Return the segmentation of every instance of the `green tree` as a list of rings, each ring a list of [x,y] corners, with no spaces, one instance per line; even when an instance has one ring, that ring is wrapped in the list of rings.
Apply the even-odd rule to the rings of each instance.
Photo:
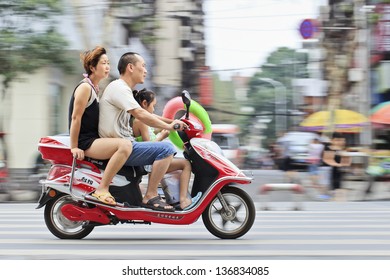
[[[250,106],[254,108],[254,114],[251,116],[244,116],[240,117],[240,125],[244,133],[250,133],[251,125],[256,120],[255,118],[259,116],[269,116],[273,120],[268,124],[268,128],[263,133],[271,137],[267,140],[271,141],[276,137],[277,131],[275,131],[275,107],[282,106],[275,101],[276,88],[269,82],[266,80],[273,80],[283,85],[286,90],[286,96],[282,98],[285,103],[286,110],[285,114],[289,113],[293,106],[292,99],[292,80],[298,78],[308,78],[307,67],[307,54],[305,53],[296,52],[296,50],[284,47],[281,47],[270,54],[265,63],[261,66],[261,70],[254,74],[249,83],[248,100],[244,106]],[[286,117],[287,121],[291,118]]]
[[[30,73],[37,69],[47,65],[54,64],[67,70],[71,70],[71,65],[68,61],[64,52],[67,46],[67,41],[55,30],[55,16],[61,14],[61,0],[16,0],[10,1],[0,0],[0,74],[3,78],[2,81],[3,85],[2,100],[4,99],[11,82],[21,73]]]
[[[56,31],[55,24],[55,16],[61,15],[61,0],[0,0],[0,75],[2,86],[2,91],[0,94],[0,132],[4,131],[4,118],[6,113],[5,102],[10,85],[16,79],[23,73],[31,73],[40,68],[45,66],[52,65],[62,68],[66,71],[71,71],[73,67],[71,63],[66,57],[65,50],[68,45],[66,40]]]
[[[225,81],[220,79],[219,75],[215,74],[212,76],[213,82],[213,103],[212,107],[207,107],[211,121],[216,124],[219,123],[229,123],[236,124],[236,117],[233,113],[237,113],[237,106],[234,94],[233,84],[231,80]]]

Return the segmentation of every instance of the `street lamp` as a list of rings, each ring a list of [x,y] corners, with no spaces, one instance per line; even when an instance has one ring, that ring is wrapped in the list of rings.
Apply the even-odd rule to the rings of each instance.
[[[286,131],[287,129],[286,114],[287,116],[287,99],[286,88],[281,82],[274,80],[270,78],[259,78],[259,80],[270,84],[274,87],[275,93],[274,102],[275,100],[275,133],[277,132],[279,127],[282,131]],[[283,117],[281,114],[277,114],[277,104],[283,104],[284,106],[283,110],[282,111],[284,115]]]

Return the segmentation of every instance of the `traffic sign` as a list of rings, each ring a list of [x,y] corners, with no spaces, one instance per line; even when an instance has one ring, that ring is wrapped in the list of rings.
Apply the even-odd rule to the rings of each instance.
[[[318,26],[317,21],[316,21],[312,19],[304,19],[300,25],[299,29],[301,36],[305,39],[310,39],[314,37],[318,30]]]

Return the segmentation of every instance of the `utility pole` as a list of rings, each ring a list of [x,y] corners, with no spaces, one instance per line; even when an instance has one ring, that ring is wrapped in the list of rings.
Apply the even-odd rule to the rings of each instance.
[[[356,46],[356,42],[355,38],[357,29],[353,20],[354,10],[354,3],[349,2],[345,2],[342,0],[329,0],[329,13],[328,18],[323,21],[322,25],[322,29],[324,33],[322,45],[326,52],[326,55],[324,63],[324,79],[329,81],[328,94],[328,109],[331,113],[329,128],[330,132],[335,130],[334,124],[335,110],[340,108],[343,95],[349,91],[350,87],[349,78],[348,79],[349,70],[352,66],[353,59]]]
[[[365,45],[366,52],[365,63],[365,86],[363,90],[362,90],[360,106],[361,106],[361,112],[368,114],[371,108],[371,41],[372,43],[371,36],[371,27],[368,16],[375,10],[375,6],[371,5],[363,5],[359,10],[362,14],[364,22],[364,27],[366,36]],[[361,136],[361,143],[368,146],[372,145],[372,140],[373,136],[371,123],[364,127]]]

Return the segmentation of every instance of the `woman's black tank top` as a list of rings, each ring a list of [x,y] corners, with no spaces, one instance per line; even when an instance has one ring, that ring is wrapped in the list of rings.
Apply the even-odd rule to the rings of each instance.
[[[92,145],[93,141],[99,138],[98,130],[99,116],[99,107],[96,93],[92,87],[90,97],[88,103],[81,120],[81,125],[79,135],[78,144],[78,148],[79,148],[85,151]],[[74,101],[74,95],[75,91],[79,85],[86,81],[81,81],[76,87],[73,92],[69,105],[68,124],[70,129],[71,120],[73,111]]]

